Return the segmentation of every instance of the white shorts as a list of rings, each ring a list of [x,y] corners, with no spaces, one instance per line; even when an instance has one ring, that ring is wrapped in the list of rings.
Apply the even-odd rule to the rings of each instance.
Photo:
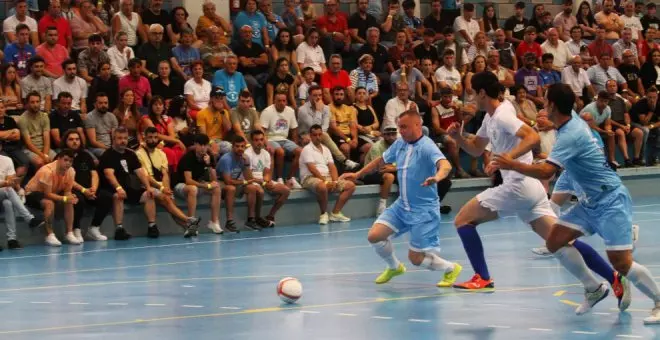
[[[499,186],[485,190],[476,197],[481,206],[495,212],[511,212],[517,214],[523,222],[529,223],[544,216],[556,217],[551,206],[544,188],[539,180],[530,177],[526,177],[521,180],[508,181]]]

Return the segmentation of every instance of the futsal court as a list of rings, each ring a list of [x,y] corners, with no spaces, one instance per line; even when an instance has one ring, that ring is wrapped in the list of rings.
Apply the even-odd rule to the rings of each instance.
[[[3,251],[0,255],[0,318],[0,339],[271,339],[479,339],[660,339],[660,326],[644,326],[642,322],[653,304],[633,287],[633,302],[628,313],[619,313],[612,293],[588,315],[575,316],[574,305],[583,299],[582,288],[553,258],[540,258],[530,252],[530,248],[541,244],[541,240],[515,217],[506,217],[479,227],[496,289],[493,293],[474,293],[434,287],[441,274],[415,268],[407,262],[407,238],[395,239],[396,254],[407,266],[408,272],[385,285],[376,285],[372,282],[385,266],[365,239],[373,219],[357,220],[346,224],[283,226],[263,231],[219,236],[205,233],[191,241],[178,236],[169,236],[154,240],[139,238],[126,242],[87,242],[82,246],[64,246],[60,249],[32,246],[17,252]],[[656,279],[660,279],[660,198],[635,200],[634,219],[641,228],[635,259],[650,268]],[[460,281],[469,279],[472,272],[452,223],[453,215],[444,216],[441,232],[442,256],[465,266]],[[295,305],[283,305],[276,294],[276,283],[285,276],[297,277],[304,286],[303,298]],[[603,245],[601,239],[591,237],[586,240],[602,253]]]

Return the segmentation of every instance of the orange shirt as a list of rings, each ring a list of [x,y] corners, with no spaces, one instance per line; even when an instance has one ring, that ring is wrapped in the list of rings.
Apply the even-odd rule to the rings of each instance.
[[[69,54],[66,47],[56,43],[53,49],[49,49],[46,43],[43,43],[36,48],[37,54],[43,58],[45,62],[45,69],[58,77],[62,76],[64,72],[61,65],[63,61],[69,58]]]
[[[57,165],[57,161],[48,164],[39,169],[35,175],[28,183],[25,188],[26,193],[35,192],[44,192],[46,186],[51,186],[51,193],[71,192],[75,177],[75,171],[73,168],[69,168],[64,175],[59,175],[56,170]]]

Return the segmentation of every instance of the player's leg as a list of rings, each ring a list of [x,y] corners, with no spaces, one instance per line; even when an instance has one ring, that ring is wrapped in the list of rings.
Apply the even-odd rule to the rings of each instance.
[[[376,278],[375,283],[380,284],[386,283],[396,276],[403,274],[406,270],[402,263],[397,259],[393,252],[393,248],[391,236],[397,233],[406,232],[396,227],[405,228],[405,224],[403,224],[396,211],[390,206],[378,219],[369,231],[367,238],[374,250],[385,262],[388,265],[384,272]]]
[[[290,189],[288,186],[270,181],[266,186],[266,190],[277,197],[269,213],[266,218],[267,220],[271,221],[274,227],[275,221],[275,216],[278,210],[281,208],[288,198],[290,194]]]
[[[475,274],[471,280],[461,284],[454,285],[455,288],[468,289],[472,289],[493,288],[494,284],[490,277],[485,259],[482,242],[477,230],[478,225],[498,218],[497,212],[483,206],[479,199],[479,195],[471,200],[461,208],[455,219],[455,226],[471,264]],[[501,187],[489,189],[482,194],[490,192]]]
[[[615,269],[624,275],[624,280],[627,279],[645,295],[653,301],[654,307],[650,316],[644,319],[644,324],[660,324],[660,290],[658,286],[655,282],[649,269],[633,260],[632,249],[624,250],[608,250],[607,253],[609,259]]]

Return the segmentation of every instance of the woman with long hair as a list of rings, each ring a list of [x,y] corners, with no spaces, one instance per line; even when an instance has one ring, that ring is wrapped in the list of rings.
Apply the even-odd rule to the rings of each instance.
[[[640,73],[644,89],[647,89],[653,86],[660,88],[660,49],[653,49],[648,54],[646,62],[642,65]]]
[[[188,110],[185,98],[181,95],[172,98],[167,109],[167,114],[172,120],[174,130],[178,137],[184,144],[187,148],[193,146],[194,136],[198,131],[196,124],[188,114]]]
[[[147,127],[155,127],[158,131],[158,138],[162,141],[163,147],[162,149],[167,157],[170,170],[177,169],[179,161],[187,149],[185,145],[177,136],[174,130],[174,125],[171,118],[165,114],[165,103],[163,98],[159,96],[153,96],[149,104],[148,116],[143,116],[140,125],[140,133],[143,133]]]
[[[486,34],[490,41],[495,41],[495,33],[499,27],[496,13],[495,9],[494,4],[490,3],[486,3],[484,6],[482,16],[478,21],[480,26],[480,31]]]
[[[596,32],[597,26],[591,6],[589,1],[582,1],[580,4],[579,9],[576,15],[577,19],[578,26],[582,28],[583,32],[583,40],[588,43],[595,39]]]
[[[470,65],[470,71],[465,75],[463,83],[465,84],[464,110],[463,115],[465,126],[465,130],[470,133],[476,133],[481,126],[484,117],[486,113],[479,107],[476,98],[476,93],[473,89],[471,83],[472,77],[477,73],[485,71],[487,68],[487,60],[485,56],[477,55]],[[470,170],[467,172],[473,177],[487,177],[485,173],[478,167],[478,158],[471,158],[471,163]],[[489,163],[490,160],[488,151],[483,153],[483,162],[484,166]]]
[[[21,98],[21,87],[18,78],[17,69],[13,64],[9,64],[2,67],[0,74],[0,97],[4,103],[6,110],[6,114],[10,116],[17,116],[23,114],[23,106]]]
[[[488,56],[488,52],[493,48],[489,45],[487,35],[483,32],[476,32],[474,39],[474,44],[469,47],[467,51],[468,62],[472,62],[476,56],[480,55],[486,57]]]
[[[124,127],[128,130],[129,134],[128,147],[133,150],[137,150],[143,140],[142,136],[139,132],[139,126],[141,118],[141,115],[138,109],[135,99],[135,95],[132,89],[127,88],[120,92],[119,98],[119,102],[116,109],[113,112],[118,121],[118,125]]]
[[[271,58],[274,62],[281,58],[286,58],[289,63],[290,72],[294,75],[299,75],[300,73],[297,62],[296,46],[291,31],[286,28],[279,30],[275,39],[270,49]]]
[[[283,92],[287,93],[288,105],[297,111],[297,104],[295,100],[295,87],[296,82],[289,69],[290,63],[288,59],[284,57],[280,57],[275,63],[275,67],[273,73],[269,77],[266,82],[267,104],[268,106],[273,104],[273,99],[276,92]]]
[[[177,45],[181,36],[181,32],[186,29],[187,29],[193,32],[193,42],[192,47],[199,48],[203,42],[198,39],[193,28],[187,21],[189,14],[187,10],[184,7],[178,6],[173,8],[171,12],[171,23],[167,25],[166,30],[168,36],[172,45]]]

